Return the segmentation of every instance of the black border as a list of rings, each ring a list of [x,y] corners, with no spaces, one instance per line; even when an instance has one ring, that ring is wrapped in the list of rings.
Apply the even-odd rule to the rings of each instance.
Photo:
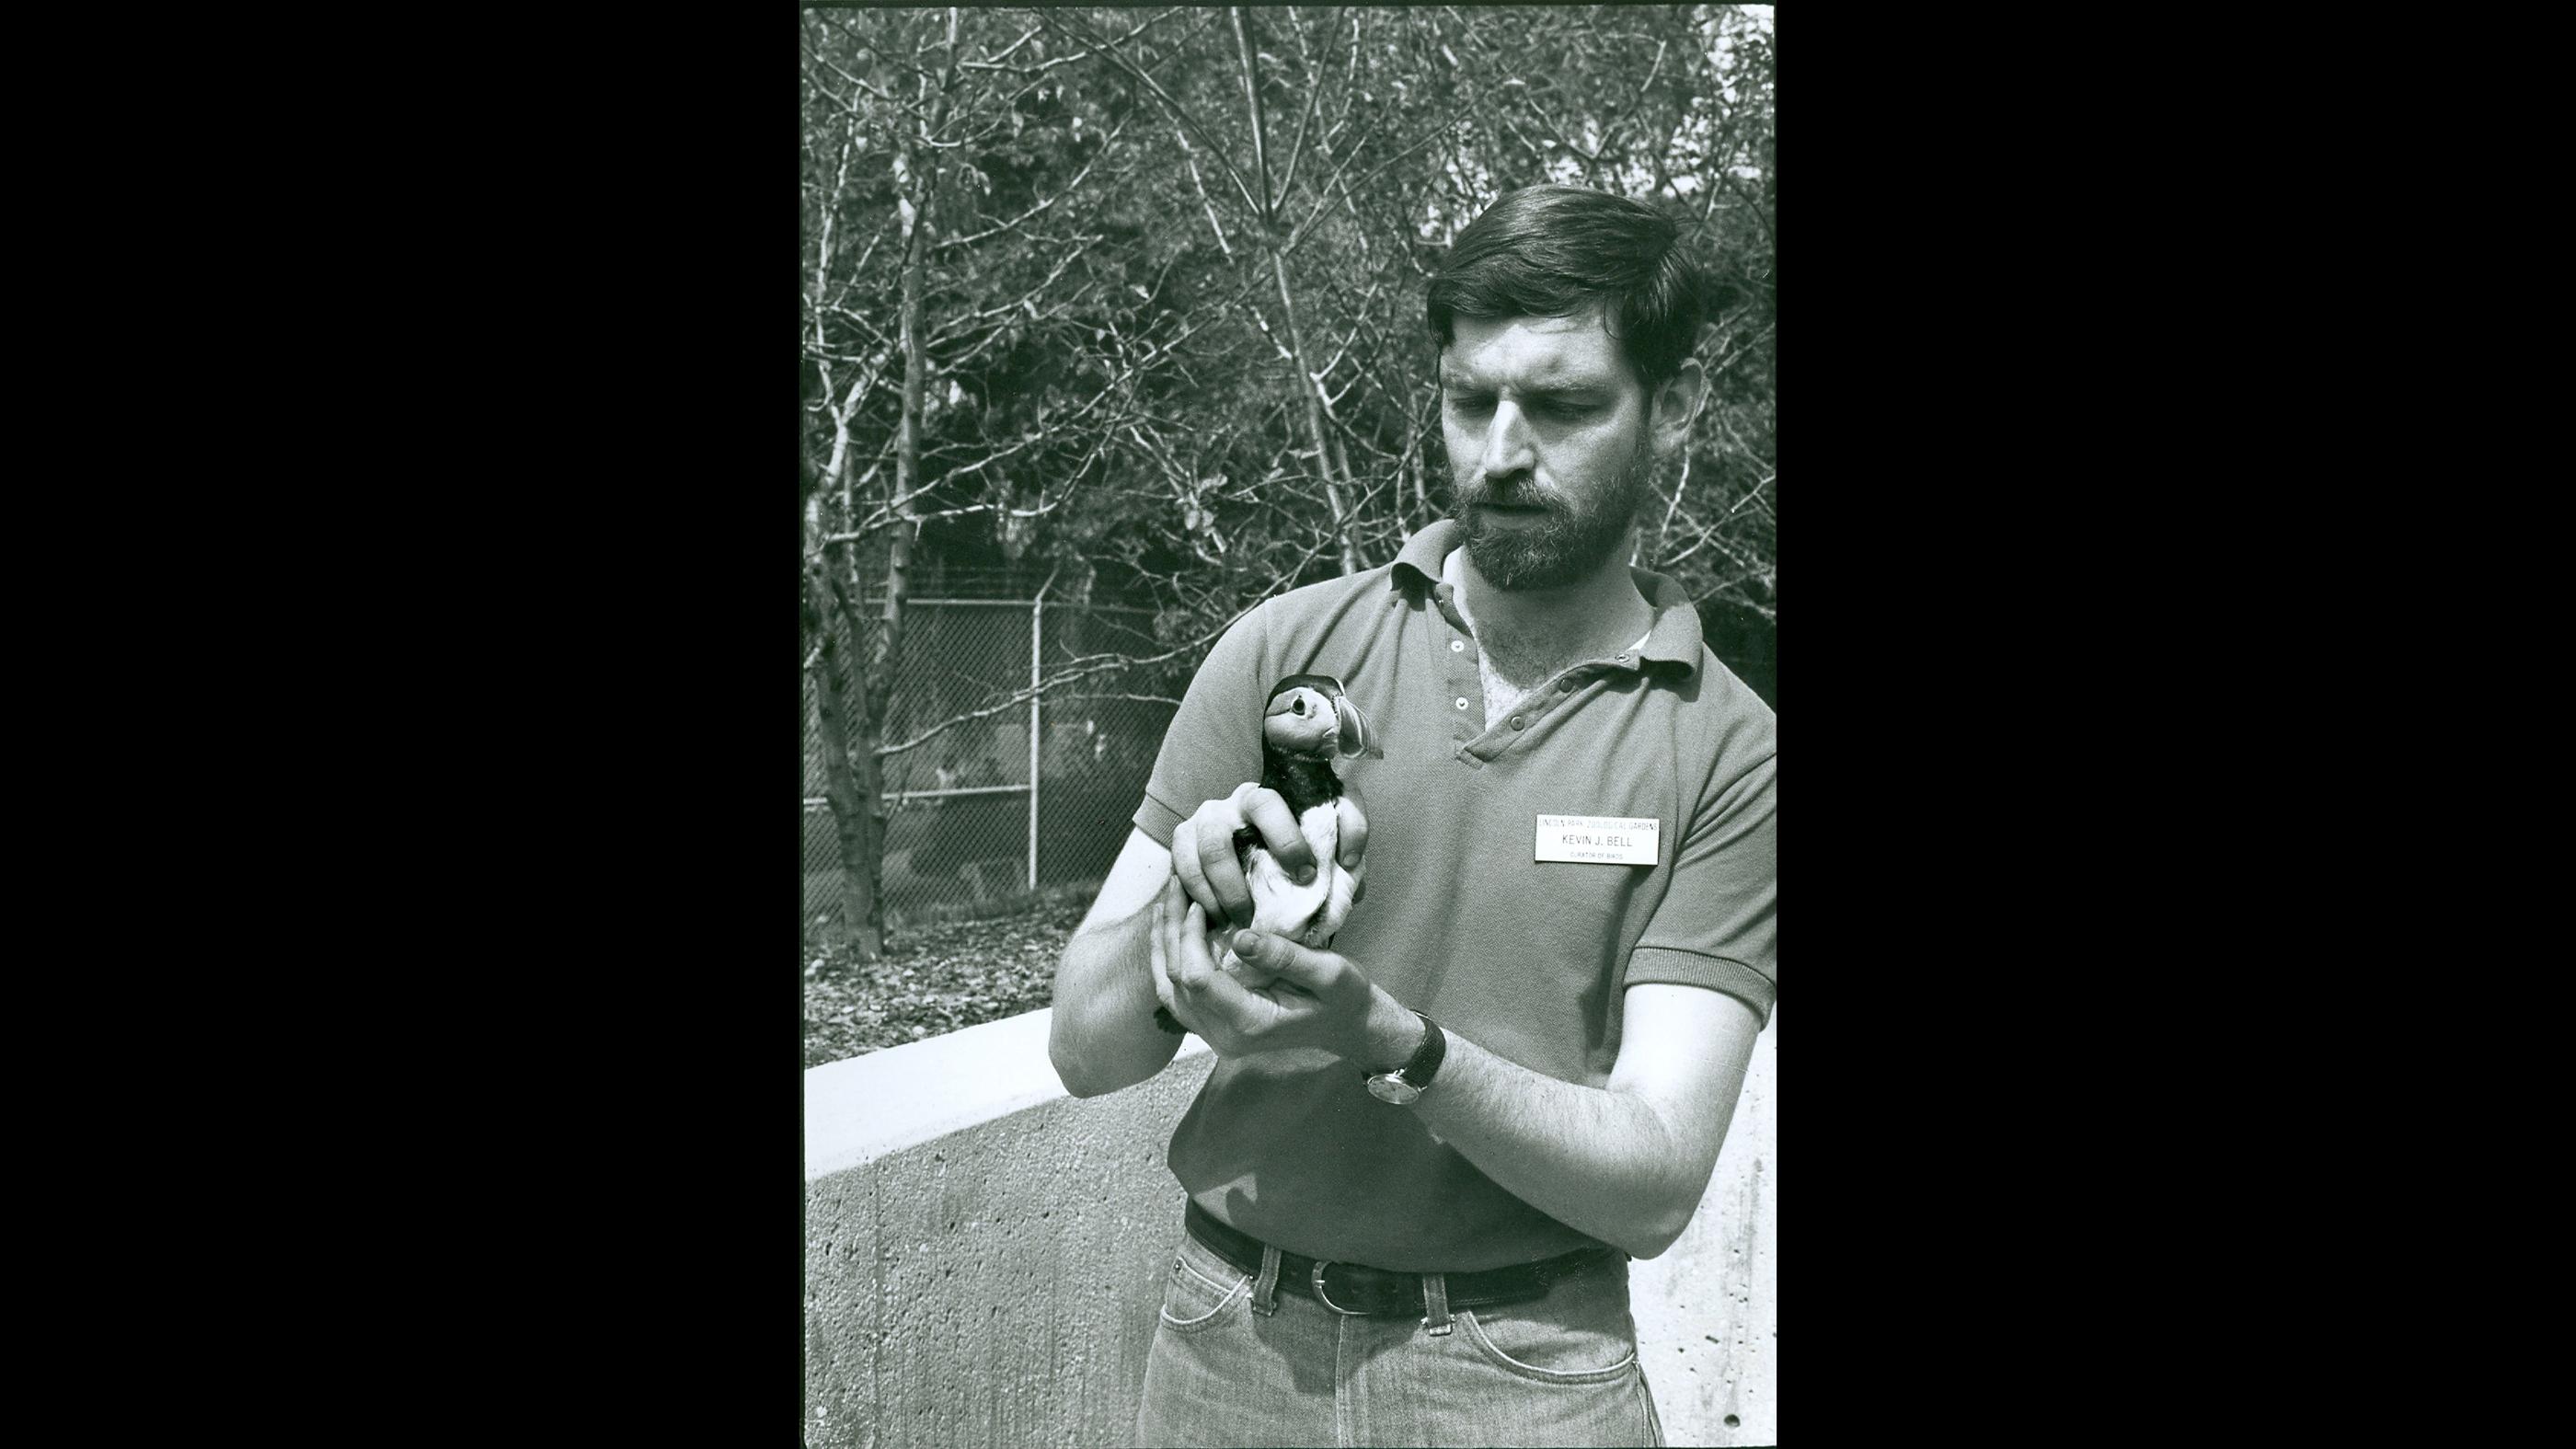
[[[2048,59],[1997,15],[1784,8],[1783,114],[1787,441],[1793,458],[1791,812],[1782,856],[1795,925],[1788,1102],[1791,1350],[1783,1392],[1801,1442],[1897,1442],[1987,1431],[2059,1384],[2100,1385],[2164,1326],[2149,1270],[2177,1271],[2165,1233],[2121,1204],[2164,1165],[2137,1142],[2153,1086],[2123,1064],[2159,1060],[2193,1004],[2144,990],[2191,968],[2141,959],[2172,927],[2105,904],[2105,880],[2192,868],[2148,832],[2157,806],[2119,787],[2124,764],[2210,717],[2104,577],[2157,547],[2154,478],[2127,461],[2142,398],[2172,358],[2130,209],[2155,204],[2158,176],[2121,172],[2138,58],[2054,29]],[[801,1403],[801,1071],[795,937],[797,719],[791,353],[795,38],[778,14],[583,11],[547,40],[551,115],[507,139],[481,178],[507,244],[479,260],[525,326],[473,350],[477,375],[520,401],[523,436],[496,442],[490,477],[458,479],[530,579],[503,597],[473,561],[425,559],[434,587],[484,624],[468,668],[486,727],[458,747],[512,810],[458,849],[535,872],[480,960],[431,963],[422,987],[451,994],[490,980],[491,1040],[423,1043],[433,1092],[464,1079],[482,1097],[468,1172],[499,1199],[449,1240],[503,1280],[534,1286],[525,1341],[547,1386],[675,1441],[734,1442]]]

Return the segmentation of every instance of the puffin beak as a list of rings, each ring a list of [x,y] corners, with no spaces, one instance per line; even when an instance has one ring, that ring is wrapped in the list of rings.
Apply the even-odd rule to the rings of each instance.
[[[1338,753],[1345,757],[1357,757],[1367,749],[1367,729],[1364,717],[1356,705],[1348,696],[1337,691],[1333,699],[1338,725]]]

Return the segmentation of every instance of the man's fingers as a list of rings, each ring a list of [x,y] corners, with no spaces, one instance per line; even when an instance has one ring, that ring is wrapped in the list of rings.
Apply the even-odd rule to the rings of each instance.
[[[1362,861],[1368,832],[1368,825],[1364,814],[1353,797],[1346,793],[1337,800],[1336,807],[1338,838],[1336,853],[1337,862],[1345,869],[1356,870]]]
[[[1258,992],[1277,980],[1276,973],[1255,963],[1246,961],[1234,953],[1227,944],[1233,935],[1230,927],[1210,932],[1209,945],[1211,956],[1217,961],[1219,970],[1250,991]]]
[[[1207,879],[1198,854],[1198,839],[1195,820],[1185,820],[1175,827],[1172,846],[1172,861],[1177,886],[1204,906],[1214,907],[1218,903],[1213,887]]]
[[[1363,898],[1366,890],[1366,870],[1365,851],[1368,829],[1365,815],[1353,797],[1346,793],[1337,800],[1337,838],[1336,860],[1350,883],[1347,900],[1340,903],[1339,909],[1345,916],[1350,905]]]
[[[1174,950],[1178,937],[1175,922],[1181,897],[1177,880],[1167,879],[1163,889],[1158,892],[1152,904],[1151,958],[1153,969],[1152,983],[1159,1004],[1168,1011],[1176,1005],[1170,975]]]
[[[1176,958],[1179,964],[1174,983],[1176,998],[1188,1004],[1190,1014],[1174,1013],[1213,1045],[1218,1044],[1199,1023],[1210,1023],[1221,1035],[1229,1036],[1259,1020],[1263,1003],[1231,975],[1216,968],[1205,912],[1193,902],[1183,915]]]
[[[1230,946],[1248,966],[1320,998],[1337,990],[1348,981],[1348,964],[1334,954],[1304,947],[1286,938],[1262,932],[1238,931],[1231,939]]]
[[[1232,976],[1216,969],[1210,953],[1204,915],[1194,903],[1184,918],[1178,958],[1182,966],[1175,987],[1199,1017],[1217,1023],[1221,1029],[1242,1030],[1258,1020],[1263,1003]]]
[[[1157,1000],[1168,1008],[1170,1001],[1167,984],[1169,949],[1167,941],[1166,890],[1158,892],[1149,907],[1149,954]]]
[[[1202,989],[1209,979],[1218,975],[1207,951],[1205,911],[1195,902],[1190,902],[1180,911],[1172,952],[1172,983],[1177,990],[1194,993]]]
[[[1204,824],[1197,838],[1195,855],[1208,892],[1199,902],[1231,920],[1250,921],[1252,914],[1251,892],[1235,853],[1231,833],[1205,828]]]
[[[1263,842],[1276,860],[1302,883],[1310,880],[1317,862],[1313,847],[1306,839],[1294,814],[1276,791],[1257,788],[1244,799],[1244,813],[1247,823],[1260,833]],[[1249,919],[1248,912],[1238,919]]]

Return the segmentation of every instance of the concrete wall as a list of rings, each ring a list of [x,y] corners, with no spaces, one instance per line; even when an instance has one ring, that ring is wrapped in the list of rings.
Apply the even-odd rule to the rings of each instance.
[[[1700,1207],[1682,1237],[1663,1256],[1631,1264],[1632,1303],[1639,1330],[1641,1356],[1668,1441],[1675,1445],[1769,1445],[1778,1443],[1777,1391],[1776,1014],[1757,1040],[1734,1120]]]
[[[809,1446],[1114,1446],[1128,1443],[1167,1256],[1179,1230],[1182,1194],[1161,1161],[1170,1132],[1214,1062],[1194,1036],[1171,1068],[1149,1082],[1088,1102],[1065,1096],[1046,1055],[1047,1010],[811,1069],[805,1073],[805,1444]],[[1749,1079],[1707,1198],[1682,1240],[1662,1257],[1632,1266],[1642,1356],[1669,1441],[1680,1446],[1776,1443],[1775,1023],[1758,1042]]]

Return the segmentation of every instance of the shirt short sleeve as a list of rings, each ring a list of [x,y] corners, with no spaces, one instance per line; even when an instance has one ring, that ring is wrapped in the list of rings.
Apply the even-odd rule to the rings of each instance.
[[[1766,1026],[1776,1001],[1775,893],[1775,756],[1768,755],[1730,780],[1715,778],[1684,833],[1667,891],[1631,956],[1625,984],[1666,983],[1712,988],[1745,1001]]]
[[[1266,678],[1267,602],[1234,623],[1214,645],[1187,690],[1168,727],[1134,823],[1159,844],[1169,846],[1174,828],[1207,800],[1224,798],[1241,784],[1261,777],[1261,717],[1270,680]]]

